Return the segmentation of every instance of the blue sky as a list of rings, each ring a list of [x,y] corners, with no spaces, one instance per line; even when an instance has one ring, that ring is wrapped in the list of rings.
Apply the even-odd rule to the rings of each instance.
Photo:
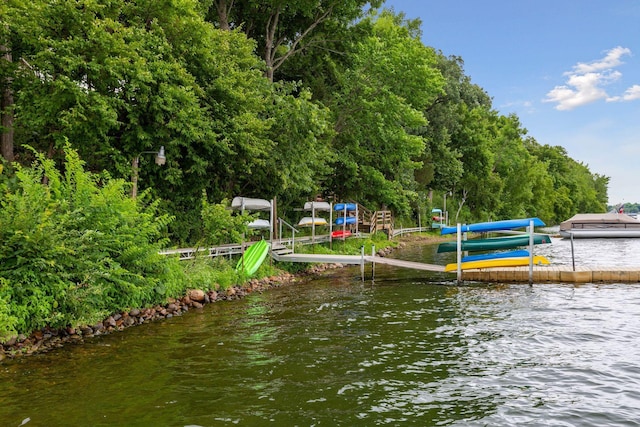
[[[406,18],[420,18],[422,22],[422,41],[447,56],[454,55],[463,58],[466,75],[493,98],[493,107],[504,115],[515,113],[528,133],[540,143],[564,147],[572,158],[587,165],[592,172],[610,177],[609,203],[640,202],[640,0],[387,0],[384,6],[406,14]]]

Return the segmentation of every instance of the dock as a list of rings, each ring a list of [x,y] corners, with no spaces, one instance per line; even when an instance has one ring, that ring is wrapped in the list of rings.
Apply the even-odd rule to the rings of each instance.
[[[551,266],[534,266],[532,273],[533,283],[640,283],[640,268],[618,268],[600,267],[593,269],[577,266],[575,270],[569,266]],[[336,263],[363,266],[368,263],[379,264],[424,271],[437,272],[445,272],[444,266],[377,256],[346,255],[306,254],[289,254],[277,256],[278,261],[318,263]],[[497,283],[529,283],[529,266],[516,267],[466,270],[462,271],[462,281]],[[449,272],[454,280],[456,272]]]
[[[393,266],[425,271],[444,272],[444,266],[396,259],[377,256],[348,255],[332,254],[295,254],[276,255],[274,257],[277,261],[292,262],[321,263],[334,263],[354,265],[363,265],[369,263],[384,264]]]
[[[640,267],[578,267],[574,270],[571,266],[535,265],[532,271],[532,283],[542,284],[547,283],[640,283]],[[403,268],[440,273],[444,273],[444,266],[385,257],[374,255],[306,254],[292,253],[289,248],[281,244],[275,244],[272,251],[272,257],[278,262],[329,263],[351,265],[360,265],[364,276],[364,265],[369,264],[381,264]],[[484,269],[462,270],[461,281],[496,283],[529,283],[529,266]],[[168,250],[160,253],[164,255],[178,255],[181,260],[193,259],[199,251],[204,257],[227,256],[241,254],[244,249],[242,245],[224,245],[219,247],[209,248],[195,248]],[[455,281],[456,271],[448,273]]]
[[[574,269],[569,266],[533,266],[533,283],[640,283],[640,268],[626,268],[598,267],[594,268],[578,267]],[[529,266],[521,267],[466,270],[462,271],[462,281],[492,282],[496,283],[529,282]]]

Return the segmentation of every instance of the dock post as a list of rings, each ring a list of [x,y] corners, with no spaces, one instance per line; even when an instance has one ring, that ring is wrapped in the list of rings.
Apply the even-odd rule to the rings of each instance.
[[[529,285],[533,285],[533,261],[534,233],[534,223],[533,219],[530,220],[529,229]]]
[[[572,263],[573,271],[575,271],[575,265],[574,246],[574,241],[573,232],[570,232],[571,247],[572,259]]]
[[[457,282],[459,285],[462,281],[462,273],[461,264],[462,252],[461,247],[462,249],[461,240],[461,224],[457,222],[457,278]]]
[[[372,254],[371,252],[372,260],[372,282],[374,281],[375,277],[375,245],[372,245]]]
[[[364,281],[364,265],[365,261],[364,254],[364,246],[365,245],[361,246],[361,279],[363,283]]]

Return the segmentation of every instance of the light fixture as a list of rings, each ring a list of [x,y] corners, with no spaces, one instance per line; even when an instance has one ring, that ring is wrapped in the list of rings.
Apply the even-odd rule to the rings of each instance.
[[[138,154],[132,161],[132,184],[131,197],[135,199],[137,195],[138,181],[138,177],[139,161],[141,154],[155,154],[155,163],[160,166],[164,165],[166,163],[166,159],[164,146],[161,146],[158,152],[152,151],[144,151]]]
[[[165,151],[164,146],[161,146],[159,151],[158,152],[155,157],[155,163],[160,166],[164,165],[166,162]]]

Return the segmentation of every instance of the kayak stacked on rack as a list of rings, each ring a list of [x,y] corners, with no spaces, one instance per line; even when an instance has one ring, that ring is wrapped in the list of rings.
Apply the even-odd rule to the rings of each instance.
[[[519,247],[528,246],[530,242],[530,237],[527,233],[522,235],[502,237],[475,239],[466,240],[461,242],[461,251],[485,251],[506,249],[510,249]],[[455,252],[457,249],[457,242],[442,242],[438,248],[438,253],[449,252]],[[540,244],[551,243],[551,238],[547,235],[535,234],[533,244]]]
[[[515,250],[471,255],[459,258],[458,262],[445,265],[445,271],[449,272],[459,270],[507,267],[549,264],[549,260],[543,256],[532,256],[533,245],[552,243],[550,237],[544,234],[518,234],[513,236],[486,238],[478,238],[466,240],[459,239],[455,242],[442,242],[438,248],[438,253],[447,252],[473,252],[505,250],[528,246],[530,250]],[[538,218],[519,219],[460,225],[460,233],[475,233],[504,232],[526,227],[538,227],[546,225]],[[454,227],[444,227],[440,230],[442,235],[458,233],[458,226]],[[528,232],[533,233],[533,229]]]
[[[357,203],[338,203],[334,205],[334,210],[336,213],[335,225],[339,226],[343,229],[332,231],[331,236],[333,238],[345,238],[353,235],[353,229],[357,230],[358,219],[357,218]]]

